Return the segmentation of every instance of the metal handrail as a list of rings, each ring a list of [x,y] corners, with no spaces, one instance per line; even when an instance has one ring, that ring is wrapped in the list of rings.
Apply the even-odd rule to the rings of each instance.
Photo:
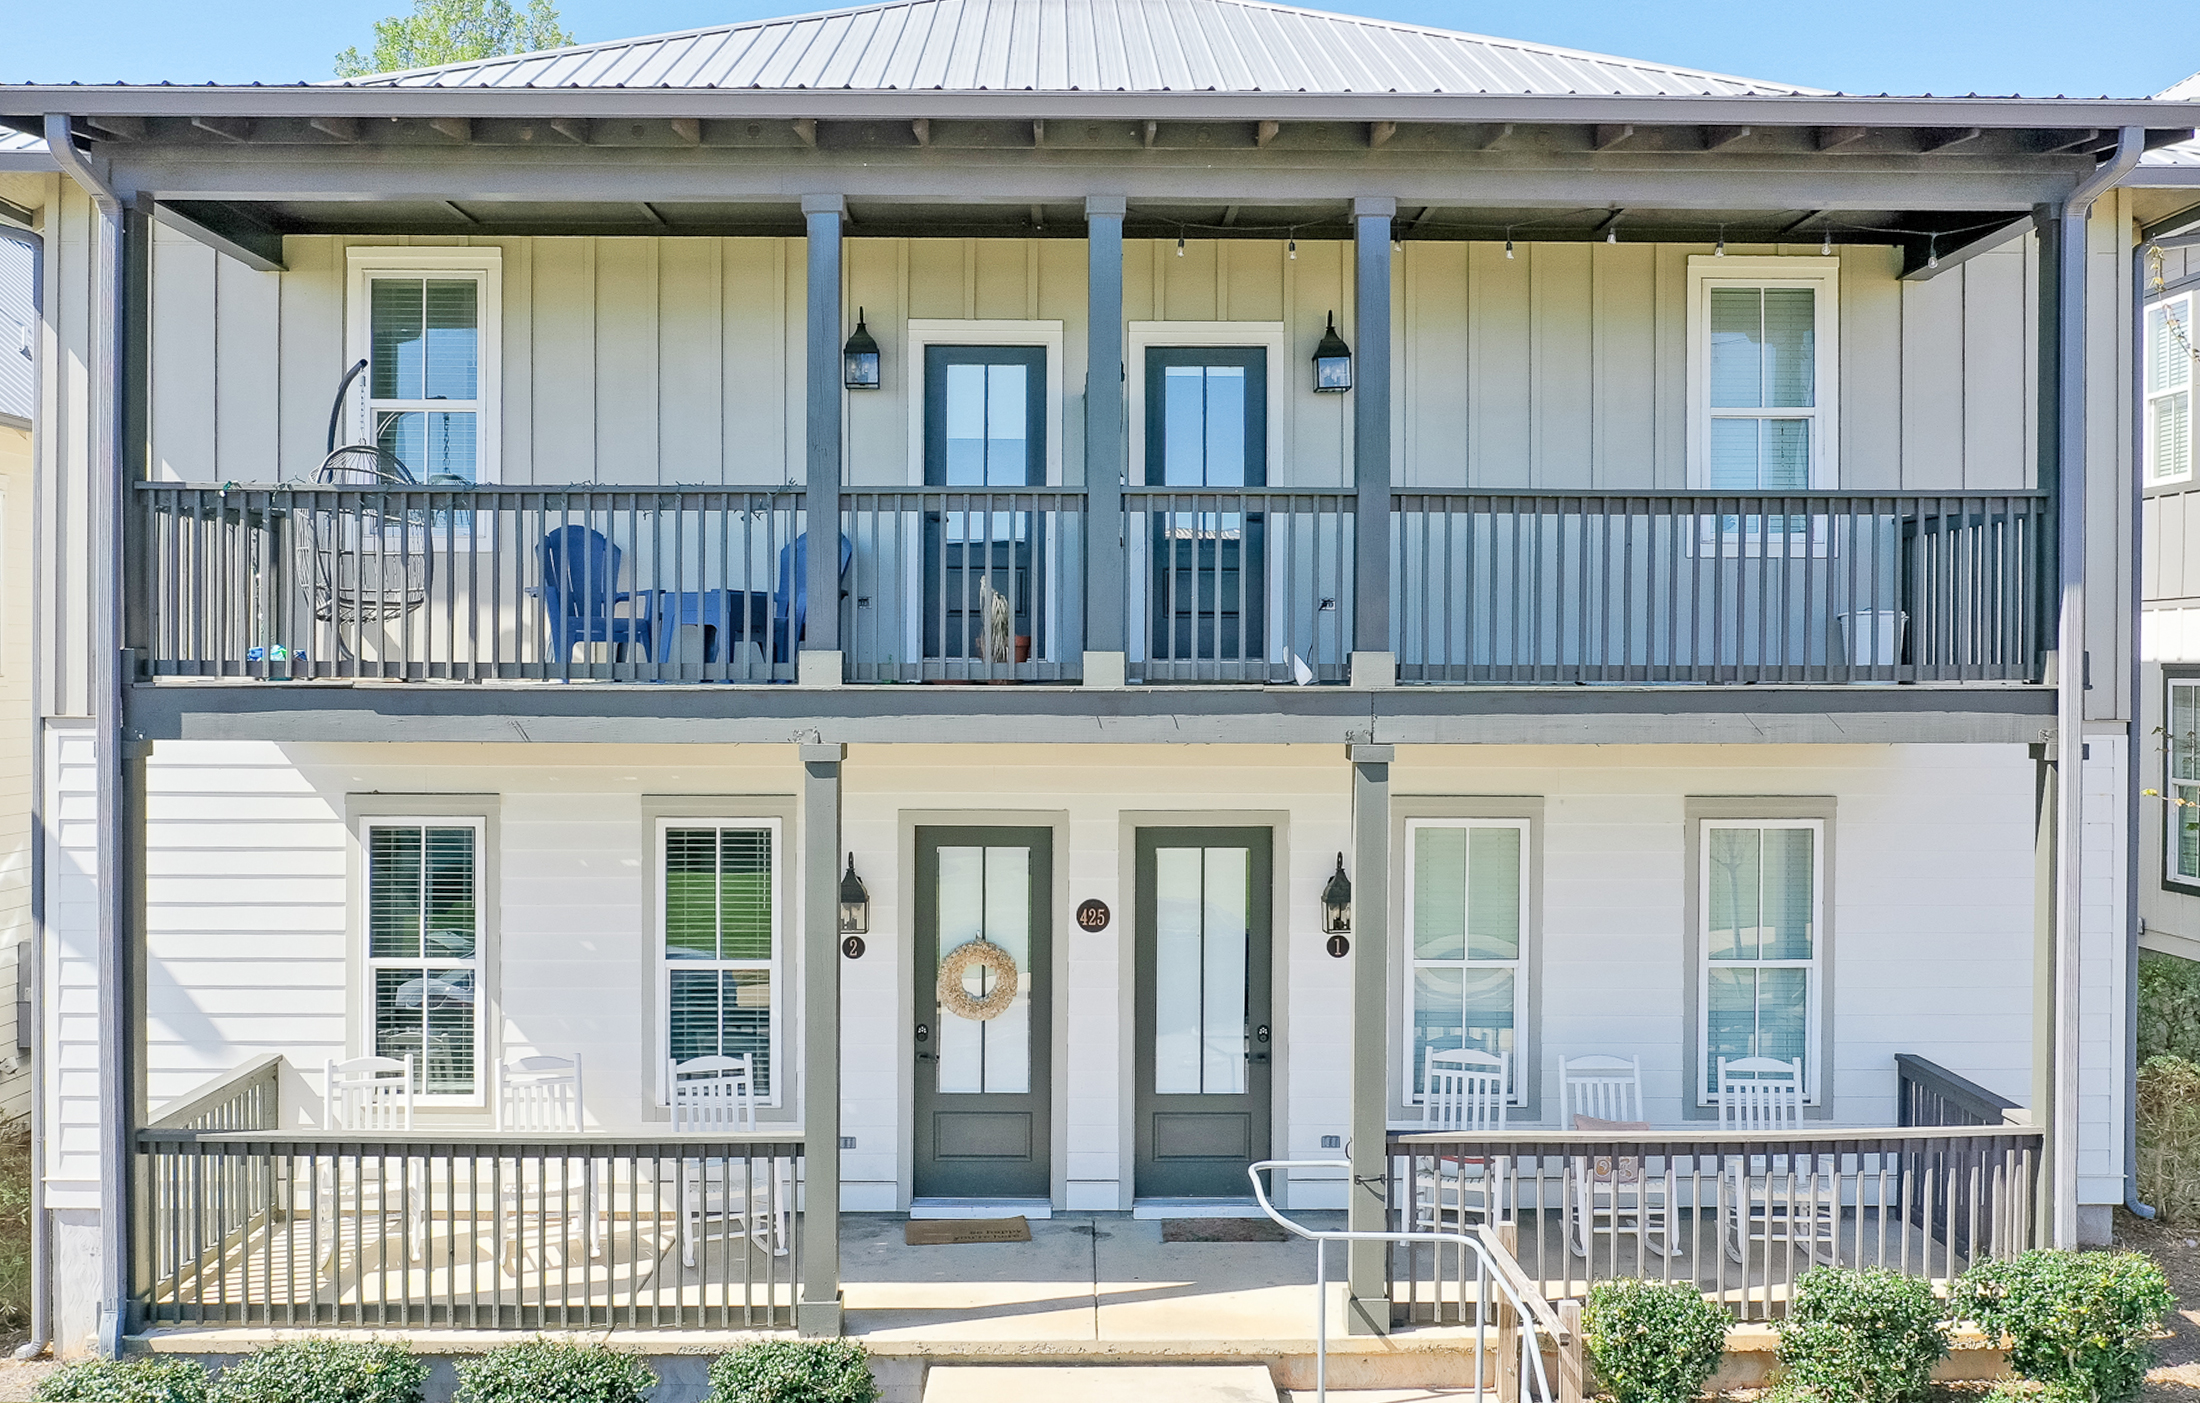
[[[1463,1234],[1432,1232],[1317,1230],[1306,1227],[1283,1215],[1268,1199],[1261,1175],[1265,1171],[1310,1168],[1342,1169],[1349,1175],[1353,1165],[1347,1160],[1262,1160],[1247,1168],[1257,1203],[1269,1219],[1295,1235],[1316,1243],[1317,1386],[1315,1403],[1326,1403],[1326,1348],[1327,1344],[1326,1245],[1330,1242],[1374,1241],[1388,1243],[1451,1243],[1474,1253],[1477,1264],[1477,1299],[1474,1389],[1478,1398],[1484,1390],[1487,1319],[1486,1305],[1492,1284],[1527,1325],[1521,1336],[1521,1356],[1516,1367],[1533,1376],[1542,1403],[1554,1400],[1536,1340],[1538,1333],[1551,1336],[1554,1346],[1564,1348],[1547,1302],[1538,1299],[1532,1306],[1493,1265],[1484,1242]]]

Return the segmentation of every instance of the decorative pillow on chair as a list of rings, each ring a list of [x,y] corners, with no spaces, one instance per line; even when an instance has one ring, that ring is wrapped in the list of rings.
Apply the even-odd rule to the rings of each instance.
[[[1591,1155],[1590,1173],[1595,1180],[1608,1183],[1616,1178],[1621,1183],[1638,1183],[1641,1177],[1641,1161],[1634,1156]],[[1576,1114],[1573,1118],[1572,1129],[1578,1132],[1648,1132],[1652,1127],[1646,1122],[1623,1122]]]

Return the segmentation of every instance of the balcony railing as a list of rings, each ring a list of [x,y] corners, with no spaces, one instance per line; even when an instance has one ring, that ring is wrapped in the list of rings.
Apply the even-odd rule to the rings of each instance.
[[[1490,1219],[1513,1226],[1517,1261],[1548,1300],[1579,1296],[1596,1280],[1632,1278],[1688,1282],[1745,1320],[1784,1315],[1797,1276],[1815,1266],[1883,1267],[1944,1283],[1978,1258],[2008,1256],[2037,1244],[2035,1212],[2042,1139],[2037,1129],[1997,1126],[1741,1132],[1724,1131],[1569,1132],[1528,1130],[1482,1135],[1392,1133],[1392,1223]],[[1394,1307],[1416,1322],[1463,1324],[1464,1283],[1456,1256],[1398,1247],[1389,1260]]]
[[[1063,682],[1079,680],[1096,610],[1120,611],[1128,679],[1147,683],[1344,681],[1354,650],[1395,653],[1401,682],[1437,684],[2027,681],[2039,678],[2053,585],[2050,504],[2043,493],[1393,493],[1388,521],[1388,637],[1361,637],[1359,495],[1283,488],[1125,488],[1120,523],[1097,541],[1082,488],[844,490],[839,496],[839,600],[809,599],[807,495],[799,488],[344,488],[146,484],[139,489],[131,636],[148,676],[690,682],[792,682],[800,650],[825,646],[809,621],[835,608],[847,682]]]

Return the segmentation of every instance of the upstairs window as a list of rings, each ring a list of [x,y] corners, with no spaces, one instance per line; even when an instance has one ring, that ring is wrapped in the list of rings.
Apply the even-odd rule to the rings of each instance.
[[[1690,260],[1690,454],[1692,487],[1741,493],[1792,491],[1835,486],[1837,367],[1837,258],[1698,257]]]
[[[355,391],[356,416],[348,441],[375,444],[396,456],[416,480],[426,483],[475,483],[494,481],[495,399],[500,283],[496,249],[356,249],[352,251],[350,312],[352,360],[364,359],[368,366]]]
[[[2168,682],[2164,797],[2165,803],[2165,877],[2170,884],[2200,890],[2200,679]]]
[[[2146,480],[2150,485],[2188,482],[2192,475],[2192,397],[2197,343],[2194,331],[2194,312],[2200,298],[2188,293],[2156,302],[2147,309],[2145,335],[2145,402],[2142,421],[2145,436]]]

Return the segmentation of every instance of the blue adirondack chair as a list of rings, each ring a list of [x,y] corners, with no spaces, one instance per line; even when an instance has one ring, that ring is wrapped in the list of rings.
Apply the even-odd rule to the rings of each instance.
[[[777,585],[773,597],[773,655],[775,663],[786,663],[791,659],[793,646],[803,638],[807,611],[807,535],[805,531],[779,553]],[[843,533],[839,538],[838,576],[844,583],[852,561],[852,542]]]
[[[617,589],[622,551],[597,530],[581,525],[565,525],[548,533],[538,549],[543,600],[548,617],[552,654],[561,664],[570,662],[573,648],[580,643],[612,643],[617,661],[624,661],[628,645],[637,645],[653,659],[653,591],[633,593]],[[628,603],[634,612],[614,616],[613,607]]]

